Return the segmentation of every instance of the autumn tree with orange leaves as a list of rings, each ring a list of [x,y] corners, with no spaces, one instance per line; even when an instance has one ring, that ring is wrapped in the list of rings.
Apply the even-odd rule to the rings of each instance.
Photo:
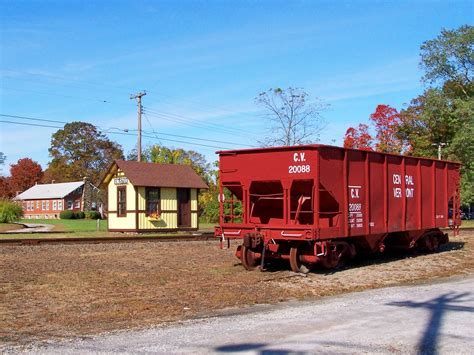
[[[29,158],[23,158],[18,160],[16,164],[12,164],[10,168],[10,176],[6,177],[0,177],[0,198],[5,198],[7,199],[15,196],[17,192],[22,192],[33,186],[43,178],[43,171],[41,165]]]
[[[347,129],[345,136],[344,143],[344,147],[349,148],[367,150],[373,150],[372,147],[373,138],[368,131],[369,127],[367,124],[358,124],[360,125],[356,128],[351,127]]]
[[[34,185],[42,179],[43,175],[43,171],[41,165],[29,158],[23,158],[18,160],[16,164],[12,164],[10,170],[10,185],[13,192],[22,192],[26,190]]]
[[[375,112],[370,115],[370,120],[376,133],[375,138],[369,133],[369,126],[366,124],[361,124],[356,128],[351,127],[347,129],[344,140],[344,147],[349,148],[353,148],[367,150],[375,150],[379,152],[394,153],[402,153],[405,148],[403,142],[397,135],[398,129],[401,123],[400,115],[396,109],[388,105],[377,105]]]

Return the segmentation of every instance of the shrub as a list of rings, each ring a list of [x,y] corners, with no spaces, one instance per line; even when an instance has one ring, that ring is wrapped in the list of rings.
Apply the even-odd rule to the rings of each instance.
[[[86,211],[85,213],[85,217],[88,219],[92,219],[94,220],[101,219],[101,216],[99,212],[95,211]]]
[[[74,219],[75,217],[75,215],[73,211],[69,210],[65,210],[60,212],[60,219]]]
[[[83,211],[79,211],[74,213],[74,218],[77,219],[84,219],[85,217],[85,213]]]
[[[0,200],[0,223],[11,223],[19,220],[23,215],[23,211],[21,206],[13,202],[6,200]]]

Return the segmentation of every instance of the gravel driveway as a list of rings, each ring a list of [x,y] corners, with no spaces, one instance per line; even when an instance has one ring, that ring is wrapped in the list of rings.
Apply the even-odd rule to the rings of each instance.
[[[257,306],[236,315],[230,314],[145,330],[106,334],[84,340],[68,342],[52,342],[41,348],[30,348],[32,352],[43,351],[60,353],[125,352],[181,353],[185,352],[210,353],[222,352],[260,354],[312,353],[316,352],[331,353],[471,353],[474,348],[474,275],[464,278],[456,278],[433,284],[379,289],[325,298],[310,302],[289,302],[274,306]]]

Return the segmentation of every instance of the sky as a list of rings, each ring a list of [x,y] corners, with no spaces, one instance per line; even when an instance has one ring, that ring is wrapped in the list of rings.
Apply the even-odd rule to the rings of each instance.
[[[129,95],[145,90],[147,94],[143,98],[143,147],[158,144],[176,148],[192,149],[205,155],[209,162],[216,160],[215,150],[255,147],[268,135],[269,125],[255,99],[258,94],[271,88],[299,87],[308,93],[310,99],[321,99],[329,106],[323,113],[325,124],[318,143],[341,145],[346,128],[367,121],[378,104],[387,104],[400,110],[425,89],[419,62],[420,44],[438,36],[442,28],[451,29],[474,22],[474,6],[472,1],[244,1],[190,1],[131,1],[45,1],[0,0],[0,151],[8,157],[0,173],[8,176],[9,166],[25,156],[35,160],[46,170],[50,157],[48,152],[52,134],[69,122],[84,121],[95,125],[112,140],[120,144],[127,155],[137,144],[137,104]]]

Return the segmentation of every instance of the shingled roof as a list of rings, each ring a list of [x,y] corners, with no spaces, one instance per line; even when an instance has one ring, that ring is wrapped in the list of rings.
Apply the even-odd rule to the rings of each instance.
[[[109,174],[105,177],[104,182],[107,183],[111,180],[111,173],[114,173],[114,166],[115,166],[122,170],[126,176],[134,186],[165,187],[174,187],[208,189],[208,187],[197,173],[188,165],[150,163],[144,162],[130,161],[116,160],[109,171]]]

